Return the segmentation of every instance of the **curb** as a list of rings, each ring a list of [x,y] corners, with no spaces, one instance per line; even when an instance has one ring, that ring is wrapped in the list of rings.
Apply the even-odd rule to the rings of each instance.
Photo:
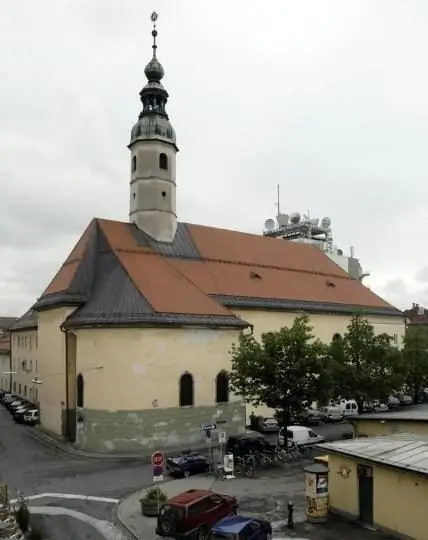
[[[114,522],[117,527],[131,540],[142,540],[142,537],[140,537],[136,536],[132,530],[124,523],[119,516],[119,507],[123,500],[127,498],[128,497],[123,497],[117,504],[114,511]]]

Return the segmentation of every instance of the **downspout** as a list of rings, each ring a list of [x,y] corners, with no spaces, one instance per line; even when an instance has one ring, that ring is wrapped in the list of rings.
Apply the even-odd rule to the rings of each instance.
[[[12,357],[12,334],[10,331],[9,333],[10,346],[9,357],[9,392],[12,393],[12,380],[13,376],[12,372],[13,368],[12,369],[13,364]]]
[[[69,427],[69,364],[69,359],[68,342],[67,335],[68,335],[67,331],[61,323],[60,328],[61,332],[64,334],[65,342],[65,402],[65,433],[68,439],[70,438]]]

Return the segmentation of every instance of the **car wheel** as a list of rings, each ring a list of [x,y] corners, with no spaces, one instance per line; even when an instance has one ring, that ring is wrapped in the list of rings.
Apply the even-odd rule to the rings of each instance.
[[[165,536],[171,536],[174,534],[175,530],[175,524],[173,520],[166,517],[165,517],[161,520],[160,527],[160,528],[162,532]]]
[[[198,535],[197,536],[198,540],[206,540],[207,537],[209,533],[209,530],[207,526],[201,526],[198,531]]]
[[[189,470],[185,470],[183,474],[184,478],[189,478],[190,474],[190,471]]]

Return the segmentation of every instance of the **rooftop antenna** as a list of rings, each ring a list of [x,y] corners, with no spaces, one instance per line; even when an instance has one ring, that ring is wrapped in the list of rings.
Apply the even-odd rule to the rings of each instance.
[[[281,185],[277,184],[277,200],[276,204],[277,208],[277,214],[280,215],[280,186]]]

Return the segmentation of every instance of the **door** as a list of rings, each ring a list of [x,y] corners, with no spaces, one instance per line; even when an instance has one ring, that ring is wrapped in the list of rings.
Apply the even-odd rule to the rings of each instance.
[[[369,526],[373,525],[373,469],[370,467],[358,465],[358,472],[359,508],[359,518],[362,523]]]

